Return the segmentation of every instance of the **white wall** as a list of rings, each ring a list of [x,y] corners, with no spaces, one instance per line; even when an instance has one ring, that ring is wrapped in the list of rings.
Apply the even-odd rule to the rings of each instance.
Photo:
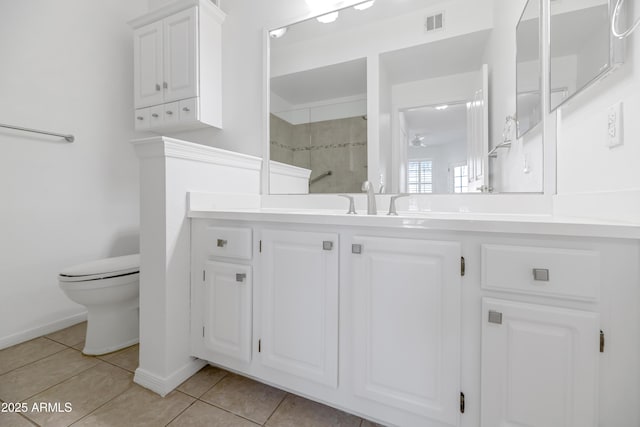
[[[132,52],[131,31],[125,22],[146,11],[146,0],[108,2],[24,0],[17,2],[0,1],[0,50],[2,54],[0,118],[3,123],[73,134],[77,140],[69,145],[58,138],[0,129],[0,283],[0,348],[79,320],[84,310],[68,300],[58,287],[57,274],[63,267],[102,257],[138,252],[138,161],[129,141],[133,137],[132,72]]]
[[[640,33],[636,33],[627,41],[626,58],[625,64],[606,79],[585,91],[569,102],[562,110],[558,126],[558,194],[572,194],[640,190],[640,176],[638,172],[638,159],[640,159],[640,123],[637,119],[640,115],[640,79],[636,73],[640,68]],[[624,105],[624,119],[623,130],[625,145],[611,149],[606,146],[607,107],[621,100]]]

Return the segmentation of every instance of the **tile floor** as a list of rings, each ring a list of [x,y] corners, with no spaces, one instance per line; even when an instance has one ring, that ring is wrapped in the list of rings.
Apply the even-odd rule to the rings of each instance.
[[[138,363],[138,345],[102,356],[92,357],[81,355],[87,323],[82,323],[71,327],[0,351],[0,402],[9,404],[19,402],[26,404],[27,412],[0,412],[0,427],[45,426],[167,426],[252,427],[260,426],[277,427],[372,427],[377,424],[211,366],[204,368],[163,398],[133,383],[133,373]],[[42,403],[50,405],[48,409],[37,410]],[[68,412],[65,407],[67,403],[72,406]]]

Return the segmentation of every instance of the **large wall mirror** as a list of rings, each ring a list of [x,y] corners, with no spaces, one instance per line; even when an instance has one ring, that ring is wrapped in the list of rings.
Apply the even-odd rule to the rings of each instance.
[[[461,193],[502,192],[500,182],[509,182],[508,191],[519,191],[520,167],[507,167],[510,159],[490,159],[487,154],[502,141],[504,119],[516,113],[516,27],[527,0],[374,0],[361,5],[370,7],[349,7],[337,10],[338,15],[326,15],[271,29],[269,55],[269,153],[272,166],[288,167],[293,175],[309,177],[305,188],[276,187],[276,178],[271,175],[271,193],[329,193],[360,192],[363,180],[374,182],[376,191],[445,194]],[[542,192],[542,181],[534,189],[530,184],[525,191]],[[542,162],[537,162],[538,176],[542,177]]]
[[[550,107],[552,111],[615,68],[622,60],[622,44],[611,35],[610,26],[610,16],[613,5],[610,0],[564,0],[550,2],[550,91]]]

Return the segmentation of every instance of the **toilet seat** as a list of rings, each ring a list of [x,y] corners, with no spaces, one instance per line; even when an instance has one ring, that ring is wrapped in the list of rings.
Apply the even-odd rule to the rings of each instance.
[[[140,254],[131,255],[107,258],[89,262],[70,267],[60,272],[58,278],[60,282],[82,282],[106,279],[140,273]]]

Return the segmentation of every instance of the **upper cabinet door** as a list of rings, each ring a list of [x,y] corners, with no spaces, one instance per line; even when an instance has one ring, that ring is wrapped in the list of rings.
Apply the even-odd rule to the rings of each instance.
[[[168,17],[164,21],[164,77],[163,86],[165,103],[197,96],[198,91],[197,54],[198,49],[197,26],[197,8],[193,7]]]
[[[337,388],[338,369],[338,235],[334,233],[323,233],[276,230],[263,230],[262,235],[262,281],[260,287],[262,302],[261,347],[261,361],[263,365],[278,370],[284,385],[287,377],[293,376],[296,382],[301,379]]]
[[[460,244],[455,242],[373,237],[354,237],[351,259],[353,263],[352,302],[354,345],[353,361],[355,393],[361,397],[442,422],[438,425],[459,426],[461,281]]]
[[[134,88],[135,92],[134,97],[135,107],[138,108],[159,104],[163,102],[163,24],[159,21],[134,30]]]
[[[593,427],[597,426],[599,345],[599,313],[483,298],[482,339],[482,352],[481,427],[505,426],[554,427]]]

